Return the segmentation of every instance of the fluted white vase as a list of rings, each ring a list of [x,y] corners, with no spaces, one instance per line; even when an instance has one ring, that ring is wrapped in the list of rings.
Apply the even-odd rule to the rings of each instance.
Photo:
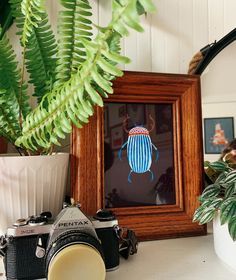
[[[44,211],[51,211],[53,216],[57,215],[61,210],[64,198],[66,187],[68,167],[69,158],[69,154],[60,153],[48,156],[0,156],[0,235],[5,233],[7,228],[17,219],[22,218],[26,218],[31,215],[37,215]]]
[[[218,257],[233,270],[236,272],[236,241],[233,241],[229,233],[228,228],[228,224],[221,225],[220,220],[220,214],[218,213],[214,219],[213,222],[213,227],[214,247],[215,251]]]

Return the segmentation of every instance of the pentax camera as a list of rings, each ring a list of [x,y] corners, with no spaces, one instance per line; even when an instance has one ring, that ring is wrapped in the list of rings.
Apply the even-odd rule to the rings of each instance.
[[[119,228],[117,219],[111,211],[105,210],[99,210],[94,217],[88,217],[81,211],[80,206],[68,206],[61,211],[53,223],[50,219],[50,212],[43,213],[39,216],[34,216],[27,219],[20,219],[12,226],[8,228],[6,236],[0,240],[0,250],[4,256],[4,261],[7,279],[29,280],[45,278],[49,280],[75,279],[104,280],[106,271],[118,269],[119,263],[119,251],[126,258],[130,255],[137,252],[137,240],[135,234],[131,230],[127,230],[127,234],[125,238],[121,234],[122,230]]]

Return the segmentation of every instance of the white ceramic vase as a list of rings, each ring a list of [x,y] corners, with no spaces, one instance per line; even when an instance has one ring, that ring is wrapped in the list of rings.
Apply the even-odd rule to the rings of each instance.
[[[55,155],[45,156],[0,156],[0,235],[5,233],[8,226],[12,225],[15,220],[21,218],[26,218],[31,215],[37,215],[44,211],[51,211],[54,217],[60,212],[63,203],[66,187],[69,157],[69,154],[60,153]]]
[[[228,231],[228,226],[227,224],[221,225],[220,222],[220,218],[219,214],[217,214],[213,221],[213,229],[214,245],[215,251],[218,257],[226,264],[232,269],[236,272],[236,241],[233,241]]]

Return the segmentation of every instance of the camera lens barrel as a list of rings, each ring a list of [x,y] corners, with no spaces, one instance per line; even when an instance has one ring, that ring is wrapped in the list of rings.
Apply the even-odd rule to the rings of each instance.
[[[78,274],[77,277],[71,278],[67,275],[67,279],[89,279],[89,275],[94,272],[90,271],[93,267],[93,260],[97,270],[101,272],[97,276],[97,280],[105,279],[105,267],[103,259],[103,254],[102,247],[99,241],[94,237],[90,235],[80,231],[76,230],[71,230],[65,232],[57,237],[58,238],[48,245],[45,262],[46,272],[48,276],[48,280],[55,279],[61,280],[66,278],[61,273],[68,271],[65,273],[72,273],[71,270],[75,271],[85,276],[81,277]],[[59,263],[64,263],[71,266],[70,270],[63,270],[59,273],[60,267]],[[86,261],[89,265],[87,268],[81,258],[81,251],[84,256],[83,260],[87,258],[91,259]],[[62,275],[60,279],[58,279],[58,275]],[[72,264],[71,262],[67,260],[71,260]]]

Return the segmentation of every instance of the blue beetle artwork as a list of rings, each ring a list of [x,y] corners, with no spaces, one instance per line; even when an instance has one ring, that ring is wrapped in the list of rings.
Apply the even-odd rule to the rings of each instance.
[[[153,144],[150,137],[150,133],[154,127],[154,122],[153,117],[149,116],[153,123],[152,127],[149,131],[142,126],[136,126],[128,131],[125,127],[125,123],[127,126],[127,121],[129,117],[128,116],[124,121],[124,129],[128,134],[128,141],[123,144],[119,151],[118,155],[120,160],[122,159],[122,150],[127,144],[127,156],[129,165],[131,169],[128,176],[128,182],[132,183],[131,176],[131,172],[138,173],[143,173],[147,172],[147,171],[151,173],[151,182],[154,178],[154,175],[150,168],[152,163],[152,149],[154,149],[156,153],[156,157],[155,161],[158,161],[159,153],[157,147]]]

